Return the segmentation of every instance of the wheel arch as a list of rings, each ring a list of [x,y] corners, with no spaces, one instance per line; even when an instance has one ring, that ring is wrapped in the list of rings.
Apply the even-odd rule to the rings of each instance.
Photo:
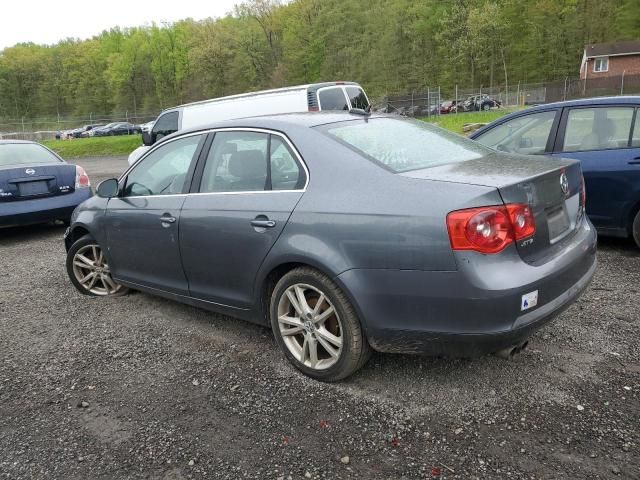
[[[339,277],[342,272],[333,272],[331,268],[313,259],[298,257],[292,257],[288,258],[284,258],[279,261],[269,265],[269,267],[264,269],[257,282],[255,291],[257,292],[256,304],[258,307],[258,320],[265,325],[270,325],[269,314],[270,298],[274,288],[277,283],[282,277],[295,268],[307,267],[316,270],[330,278],[340,289],[346,295],[356,312],[365,332],[367,331],[366,324],[358,304]]]
[[[70,248],[77,240],[86,235],[91,235],[90,231],[85,225],[81,224],[75,224],[70,227],[68,235],[67,234],[64,240],[65,242],[65,248],[68,253]]]

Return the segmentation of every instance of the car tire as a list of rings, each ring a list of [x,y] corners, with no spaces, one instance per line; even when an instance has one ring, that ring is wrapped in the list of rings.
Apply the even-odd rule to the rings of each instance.
[[[638,247],[640,248],[640,209],[636,214],[634,220],[632,224],[631,232],[633,239]]]
[[[101,248],[99,244],[89,235],[85,235],[74,242],[67,252],[66,267],[68,275],[72,283],[81,294],[92,296],[120,296],[128,293],[129,289],[116,283],[111,277],[109,268]]]
[[[484,103],[482,106],[482,110],[485,111],[487,111],[491,109],[491,105],[488,103]]]
[[[270,299],[270,316],[272,329],[277,342],[287,359],[300,371],[306,375],[319,381],[332,382],[344,379],[360,369],[370,358],[371,350],[356,312],[346,295],[330,278],[314,269],[302,267],[288,272],[276,284]]]

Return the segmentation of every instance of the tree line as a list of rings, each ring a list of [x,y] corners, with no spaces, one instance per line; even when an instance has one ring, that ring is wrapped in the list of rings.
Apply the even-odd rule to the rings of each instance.
[[[236,6],[231,15],[199,21],[187,19],[170,24],[124,29],[116,27],[87,40],[66,39],[54,45],[20,44],[0,51],[0,119],[99,114],[128,111],[131,116],[201,99],[266,88],[336,79],[355,80],[364,85],[371,97],[414,91],[439,84],[451,94],[454,85],[469,89],[516,82],[538,82],[578,76],[583,46],[588,43],[640,38],[640,3],[636,0],[294,0],[284,4],[277,0],[249,0]]]

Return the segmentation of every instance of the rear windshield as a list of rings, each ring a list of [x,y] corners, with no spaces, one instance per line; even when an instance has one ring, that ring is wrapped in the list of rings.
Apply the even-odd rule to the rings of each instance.
[[[359,120],[336,123],[318,127],[336,140],[395,173],[403,172],[470,160],[482,157],[492,151],[472,141],[421,121],[387,118],[373,118],[368,120]]]
[[[11,143],[7,144],[0,144],[0,166],[52,163],[58,163],[62,161],[48,150],[40,145],[36,144],[26,144]]]
[[[318,94],[321,110],[349,110],[346,97],[341,87],[334,87],[320,90]]]
[[[349,98],[352,108],[361,109],[365,110],[369,107],[369,103],[365,94],[363,90],[358,87],[349,86],[345,88],[345,89]]]

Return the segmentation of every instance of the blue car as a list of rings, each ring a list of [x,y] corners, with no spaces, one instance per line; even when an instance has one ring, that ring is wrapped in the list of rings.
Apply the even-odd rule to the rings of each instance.
[[[582,99],[541,105],[508,115],[474,132],[470,137],[482,144],[500,151],[518,154],[529,154],[578,159],[581,163],[586,185],[586,212],[601,235],[633,238],[640,248],[640,96],[620,97]]]
[[[53,152],[38,143],[14,140],[0,140],[0,227],[7,227],[40,223],[59,220],[68,224],[72,213],[76,206],[92,196],[89,178],[82,167],[68,164]]]

